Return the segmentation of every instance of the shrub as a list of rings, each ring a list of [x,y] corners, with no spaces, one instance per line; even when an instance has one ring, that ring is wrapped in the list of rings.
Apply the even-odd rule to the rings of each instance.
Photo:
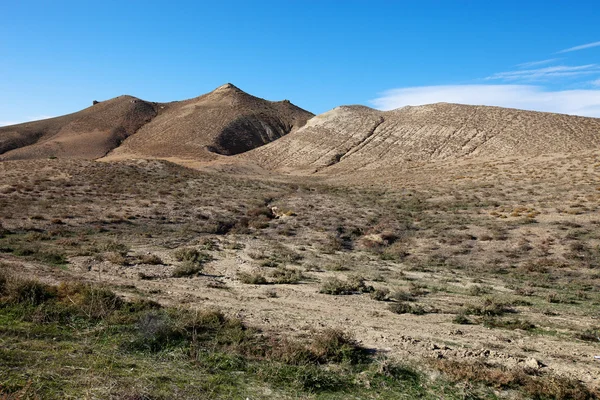
[[[8,284],[8,276],[4,271],[0,270],[0,296],[2,296],[6,293]],[[5,265],[0,264],[0,268],[1,268]]]
[[[364,279],[358,276],[354,276],[347,281],[342,281],[336,278],[328,278],[324,280],[321,286],[320,293],[335,295],[350,295],[356,293],[369,293],[374,291],[374,287],[365,285]]]
[[[400,302],[411,301],[416,301],[415,297],[411,294],[405,291],[401,290],[397,290],[390,294],[389,297],[392,301],[393,300]]]
[[[201,273],[204,267],[201,265],[190,263],[185,263],[179,266],[174,269],[172,273],[172,277],[178,278],[185,277],[195,276]]]
[[[514,310],[511,305],[511,304],[499,301],[499,300],[491,298],[486,298],[481,305],[470,305],[465,308],[465,314],[470,314],[474,315],[487,316],[489,317],[494,316],[501,316],[509,312],[514,312]]]
[[[453,319],[452,322],[456,324],[466,325],[471,324],[471,321],[467,318],[465,314],[459,313],[461,314],[457,314]]]
[[[34,280],[24,280],[16,279],[9,287],[9,293],[13,302],[21,304],[25,304],[35,306],[39,305],[48,300],[56,296],[56,289],[50,286]]]
[[[114,241],[109,241],[104,243],[99,246],[99,249],[104,252],[113,252],[118,253],[124,256],[128,253],[130,249],[129,248],[126,244],[120,243],[113,240]]]
[[[596,328],[596,329],[591,328],[577,334],[576,337],[577,338],[581,340],[598,343],[600,343],[600,328]]]
[[[425,314],[425,310],[421,306],[417,305],[413,305],[406,303],[400,302],[402,303],[395,303],[389,304],[388,309],[392,312],[398,314],[405,314],[409,313],[411,314],[420,315]]]
[[[237,278],[243,283],[248,284],[254,284],[259,285],[268,283],[267,279],[261,274],[259,273],[255,273],[241,272],[237,274]]]
[[[315,355],[318,361],[322,363],[337,362],[348,362],[352,364],[356,364],[365,361],[367,355],[366,350],[359,345],[350,335],[340,330],[334,329],[328,329],[316,336],[310,348],[311,352]]]
[[[117,265],[122,265],[124,266],[128,264],[127,260],[121,253],[115,252],[109,252],[105,254],[104,253],[103,259]]]
[[[201,252],[193,248],[179,248],[174,252],[174,256],[176,260],[182,262],[186,262],[198,264],[202,264],[213,260],[211,255],[207,253]]]
[[[381,288],[383,289],[377,289],[373,291],[370,295],[372,299],[379,301],[384,301],[388,300],[389,293],[390,293],[389,289],[385,288]]]
[[[409,285],[409,291],[412,296],[423,296],[427,294],[428,294],[427,287],[426,285],[413,282],[412,281]]]
[[[483,326],[490,328],[495,328],[512,329],[510,330],[518,329],[527,331],[535,329],[535,325],[530,322],[526,320],[512,319],[504,320],[492,317],[484,317],[483,322]]]
[[[518,369],[510,369],[481,362],[469,363],[442,359],[434,362],[435,367],[449,376],[456,381],[466,381],[472,383],[477,382],[500,389],[519,389],[531,398],[536,399],[581,400],[593,399],[597,396],[578,381],[570,378],[551,375],[543,376],[529,376],[526,370]]]
[[[139,259],[140,263],[144,264],[155,265],[162,265],[164,264],[162,260],[158,255],[154,254],[146,254],[139,257]]]
[[[274,279],[274,283],[281,284],[295,284],[300,282],[304,277],[301,271],[297,269],[278,268],[271,273],[271,277]]]
[[[214,259],[209,253],[201,252],[193,248],[180,248],[173,253],[177,261],[183,262],[183,264],[177,267],[173,272],[172,277],[185,277],[197,275],[203,270],[203,265],[208,262]]]
[[[136,338],[125,346],[132,350],[157,352],[181,343],[184,338],[182,331],[176,325],[172,318],[165,312],[161,310],[152,310],[142,315],[136,325]]]

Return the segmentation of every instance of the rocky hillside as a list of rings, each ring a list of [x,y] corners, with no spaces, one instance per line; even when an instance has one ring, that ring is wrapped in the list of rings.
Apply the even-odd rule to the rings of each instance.
[[[334,173],[362,169],[377,169],[415,161],[431,161],[464,158],[519,156],[526,157],[554,153],[571,153],[600,147],[600,119],[493,107],[439,103],[430,105],[403,108],[384,112],[360,106],[347,106],[339,107],[313,118],[301,129],[273,143],[245,154],[243,158],[252,160],[267,168],[294,171]]]
[[[205,95],[185,101],[161,104],[159,115],[128,139],[117,149],[110,154],[109,158],[128,158],[132,156],[172,157],[188,159],[211,159],[219,155],[234,155],[253,149],[275,140],[304,125],[314,115],[286,101],[272,102],[249,95],[233,85],[226,84]]]
[[[51,157],[66,158],[93,159],[101,157],[116,147],[129,136],[135,133],[140,127],[153,119],[157,114],[157,104],[146,102],[131,96],[120,96],[113,99],[97,103],[90,107],[75,113],[55,118],[4,127],[0,127],[0,160],[34,159]]]
[[[62,158],[97,159],[107,156],[107,159],[130,158],[175,158],[199,160],[210,160],[222,155],[234,155],[256,148],[279,138],[304,125],[314,115],[286,101],[272,102],[249,95],[231,84],[226,84],[207,94],[193,99],[168,103],[147,102],[130,96],[121,96],[107,101],[97,102],[91,107],[75,113],[60,117],[0,128],[0,160],[32,159],[53,157]]]

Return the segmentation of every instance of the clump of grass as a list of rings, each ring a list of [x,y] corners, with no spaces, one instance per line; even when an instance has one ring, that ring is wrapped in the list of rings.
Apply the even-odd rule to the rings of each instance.
[[[266,260],[262,262],[261,262],[260,266],[263,267],[272,268],[276,268],[280,266],[280,263],[276,261],[272,260]]]
[[[123,256],[125,256],[130,250],[129,246],[123,243],[115,241],[116,240],[111,240],[101,244],[98,246],[100,251],[107,252],[113,252],[121,254]]]
[[[503,319],[491,317],[484,317],[483,322],[483,326],[490,328],[499,328],[513,330],[517,329],[522,330],[529,331],[534,329],[537,327],[529,321],[520,319]]]
[[[56,290],[52,287],[35,280],[27,279],[16,279],[11,281],[7,279],[5,285],[5,292],[8,296],[9,301],[14,303],[35,306],[37,306],[51,299],[56,297]]]
[[[459,313],[453,318],[452,322],[456,324],[465,325],[473,324],[472,323],[472,321],[463,313]]]
[[[485,294],[489,294],[492,290],[491,288],[486,286],[475,285],[470,287],[469,286],[468,293],[470,296],[481,296]]]
[[[546,295],[546,301],[550,303],[559,304],[565,304],[572,303],[572,301],[562,294],[560,294],[555,292],[551,292]]]
[[[590,342],[599,343],[600,345],[600,328],[589,328],[575,335],[577,339]]]
[[[176,260],[183,263],[174,270],[172,276],[175,277],[186,277],[198,275],[202,272],[205,263],[213,260],[213,257],[209,253],[201,252],[193,248],[180,248],[173,253]]]
[[[314,336],[311,342],[304,344],[298,341],[292,341],[284,339],[272,344],[267,351],[267,357],[276,360],[288,363],[300,365],[336,363],[346,363],[354,365],[364,363],[368,361],[368,352],[350,335],[338,329],[327,329]]]
[[[108,252],[103,255],[102,258],[103,259],[117,265],[121,265],[123,266],[128,265],[128,263],[127,258],[122,255],[121,253],[115,252]]]
[[[465,314],[470,315],[486,316],[490,317],[497,316],[501,316],[507,313],[515,312],[511,304],[494,298],[486,298],[481,304],[477,305],[470,305],[465,307],[464,312]]]
[[[421,306],[413,304],[402,302],[395,302],[397,303],[392,303],[388,305],[388,310],[396,314],[407,314],[422,315],[426,313],[425,311]]]
[[[242,283],[247,284],[252,284],[259,285],[268,284],[268,282],[265,276],[258,272],[248,273],[250,272],[238,272],[237,277]]]
[[[371,298],[378,301],[385,301],[389,300],[389,298],[390,290],[386,288],[379,288],[381,289],[376,289],[372,292],[370,294]]]
[[[359,293],[369,293],[374,291],[374,287],[366,285],[364,279],[358,276],[355,276],[346,281],[343,281],[337,278],[328,278],[321,283],[320,293],[335,295],[349,295]]]
[[[274,283],[281,284],[298,284],[301,280],[305,278],[301,271],[299,269],[291,268],[278,268],[270,273]]]
[[[139,257],[139,262],[143,264],[154,265],[163,265],[164,263],[163,261],[158,255],[154,254],[144,254]]]
[[[531,398],[537,399],[584,400],[596,398],[597,393],[592,393],[586,386],[574,379],[551,375],[531,376],[526,369],[511,369],[481,362],[470,363],[450,360],[435,360],[434,366],[456,381],[466,381],[472,383],[481,383],[499,389],[517,389]]]
[[[389,295],[389,299],[400,302],[404,302],[408,301],[411,302],[416,300],[415,296],[408,292],[401,290],[396,290]]]
[[[359,345],[353,337],[346,333],[337,329],[328,329],[316,336],[310,348],[311,352],[316,356],[318,362],[322,363],[339,362],[347,362],[353,364],[357,364],[366,361],[367,357],[366,349]]]
[[[179,248],[173,254],[176,260],[180,262],[185,262],[197,264],[202,264],[210,261],[214,258],[208,253],[200,252],[196,249],[192,248]]]
[[[176,278],[189,277],[199,275],[203,269],[203,265],[190,263],[185,263],[179,266],[174,269],[172,273],[172,277]]]

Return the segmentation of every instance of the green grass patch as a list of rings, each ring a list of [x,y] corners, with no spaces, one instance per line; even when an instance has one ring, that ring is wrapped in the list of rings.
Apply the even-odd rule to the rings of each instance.
[[[374,362],[371,353],[346,333],[335,330],[326,330],[305,341],[270,337],[217,310],[195,311],[163,307],[149,300],[125,301],[108,289],[82,284],[65,284],[50,286],[38,282],[0,275],[0,398],[32,398],[55,399],[92,397],[107,398],[195,399],[200,398],[349,398],[435,398],[440,389],[412,369],[392,363]]]

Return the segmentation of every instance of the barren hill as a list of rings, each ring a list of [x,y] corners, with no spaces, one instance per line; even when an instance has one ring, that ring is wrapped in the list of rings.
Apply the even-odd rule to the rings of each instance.
[[[130,96],[120,96],[113,99],[98,103],[81,111],[60,117],[14,125],[0,128],[0,160],[11,160],[45,158],[53,156],[64,158],[95,159],[103,156],[118,145],[126,138],[137,131],[139,127],[148,122],[157,114],[156,105]]]
[[[518,156],[528,157],[551,153],[567,153],[600,148],[600,119],[493,107],[438,103],[429,105],[413,107],[409,106],[386,112],[379,111],[361,106],[345,106],[336,108],[312,119],[301,129],[275,142],[245,154],[243,158],[254,160],[265,168],[295,171],[334,173],[354,171],[359,169],[370,170],[388,167],[412,161],[430,161],[462,158]]]
[[[163,158],[172,157],[199,160],[209,160],[221,155],[233,155],[252,149],[274,140],[301,126],[314,115],[286,101],[272,102],[249,95],[231,84],[226,84],[209,93],[193,99],[168,103],[151,103],[129,96],[122,96],[98,103],[82,111],[56,118],[0,128],[0,160],[32,159],[52,157],[65,158],[95,159],[103,157],[110,153],[108,159],[129,158]]]
[[[107,158],[126,158],[132,156],[173,157],[193,159],[211,159],[218,155],[231,155],[244,152],[275,140],[304,125],[314,115],[286,101],[272,102],[249,95],[231,84],[226,84],[205,95],[185,101],[162,104],[159,114],[152,122],[144,126],[134,135],[130,137]]]

